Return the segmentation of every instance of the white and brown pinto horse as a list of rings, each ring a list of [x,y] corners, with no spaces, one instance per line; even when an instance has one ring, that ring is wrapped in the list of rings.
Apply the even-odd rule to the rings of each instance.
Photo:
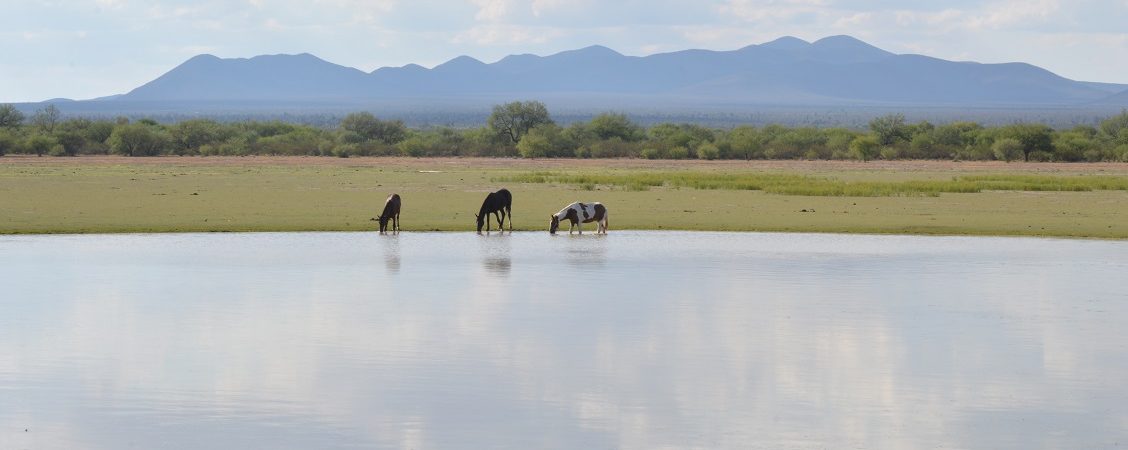
[[[560,225],[560,221],[565,219],[570,222],[569,235],[573,232],[573,227],[579,228],[579,234],[582,234],[582,223],[597,222],[597,234],[600,233],[606,234],[608,226],[608,216],[606,208],[600,203],[585,203],[577,202],[569,205],[557,213],[551,216],[550,227],[550,234],[555,234]]]

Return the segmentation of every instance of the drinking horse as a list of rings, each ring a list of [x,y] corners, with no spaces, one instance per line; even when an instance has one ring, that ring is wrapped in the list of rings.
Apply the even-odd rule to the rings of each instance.
[[[385,233],[387,230],[387,226],[390,219],[392,222],[393,233],[399,232],[399,219],[401,204],[401,200],[398,194],[392,193],[387,199],[383,210],[379,217],[375,220],[379,220],[380,233]]]
[[[480,234],[484,225],[489,232],[489,214],[494,214],[498,222],[499,230],[503,229],[505,218],[508,216],[510,223],[510,231],[512,231],[512,219],[511,214],[512,194],[506,189],[503,188],[495,192],[489,193],[486,197],[482,205],[478,214],[475,214],[476,220],[477,230]]]
[[[550,234],[555,234],[560,224],[560,220],[567,219],[570,223],[569,234],[571,234],[574,227],[578,228],[580,234],[582,234],[582,223],[597,222],[597,234],[601,233],[606,234],[608,226],[608,216],[606,208],[600,203],[583,203],[577,202],[569,205],[557,213],[551,216],[550,225]]]

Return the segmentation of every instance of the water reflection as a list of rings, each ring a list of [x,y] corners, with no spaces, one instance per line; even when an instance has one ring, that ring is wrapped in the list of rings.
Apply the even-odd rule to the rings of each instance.
[[[560,239],[564,242],[564,256],[568,264],[577,269],[584,270],[599,270],[605,265],[607,254],[607,235],[590,233],[583,235],[559,235]]]
[[[378,237],[382,244],[384,256],[385,267],[388,273],[399,273],[401,266],[401,259],[399,241],[399,232],[378,235]]]
[[[498,232],[481,234],[479,239],[480,249],[483,265],[488,273],[496,276],[500,276],[504,277],[509,275],[512,265],[512,261],[510,256],[511,248],[511,232]]]
[[[468,233],[406,233],[391,240],[365,233],[16,237],[0,243],[0,448],[687,448],[845,448],[1108,448],[1128,437],[1128,361],[1123,358],[1128,301],[1118,280],[1128,267],[1127,243],[1054,240],[699,233],[618,233],[602,238],[552,238],[543,232],[481,237]],[[410,270],[391,270],[388,255],[409,259]]]

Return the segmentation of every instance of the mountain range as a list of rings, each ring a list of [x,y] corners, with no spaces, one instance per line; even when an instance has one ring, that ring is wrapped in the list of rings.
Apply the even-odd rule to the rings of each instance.
[[[600,45],[548,55],[511,55],[490,64],[463,55],[429,69],[415,64],[398,67],[385,67],[368,72],[327,62],[311,54],[273,55],[227,59],[209,55],[197,55],[159,77],[125,94],[99,99],[108,102],[275,102],[331,104],[369,103],[385,101],[456,101],[466,103],[506,101],[516,99],[568,100],[581,103],[586,99],[599,104],[696,105],[851,105],[969,107],[1128,105],[1128,85],[1074,81],[1026,63],[988,64],[952,61],[914,54],[894,54],[849,36],[833,36],[810,42],[789,36],[731,51],[687,50],[643,56],[627,56]]]

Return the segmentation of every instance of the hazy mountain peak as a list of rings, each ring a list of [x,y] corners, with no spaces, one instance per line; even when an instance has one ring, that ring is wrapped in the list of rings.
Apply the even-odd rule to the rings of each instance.
[[[804,49],[812,45],[808,42],[799,38],[791,36],[784,36],[759,45],[761,47],[787,51],[794,50]]]
[[[600,45],[593,45],[574,50],[562,51],[552,56],[562,56],[579,55],[591,57],[620,57],[625,56],[620,53],[607,47]]]
[[[812,43],[812,46],[828,50],[841,51],[867,52],[888,55],[893,55],[893,53],[886,51],[853,37],[845,35],[837,35],[823,38]]]
[[[476,67],[486,65],[483,62],[467,55],[461,55],[446,62],[434,67],[434,70],[440,69],[449,70],[457,68]]]
[[[212,54],[198,54],[185,61],[185,63],[196,62],[205,62],[218,61],[222,59]]]

